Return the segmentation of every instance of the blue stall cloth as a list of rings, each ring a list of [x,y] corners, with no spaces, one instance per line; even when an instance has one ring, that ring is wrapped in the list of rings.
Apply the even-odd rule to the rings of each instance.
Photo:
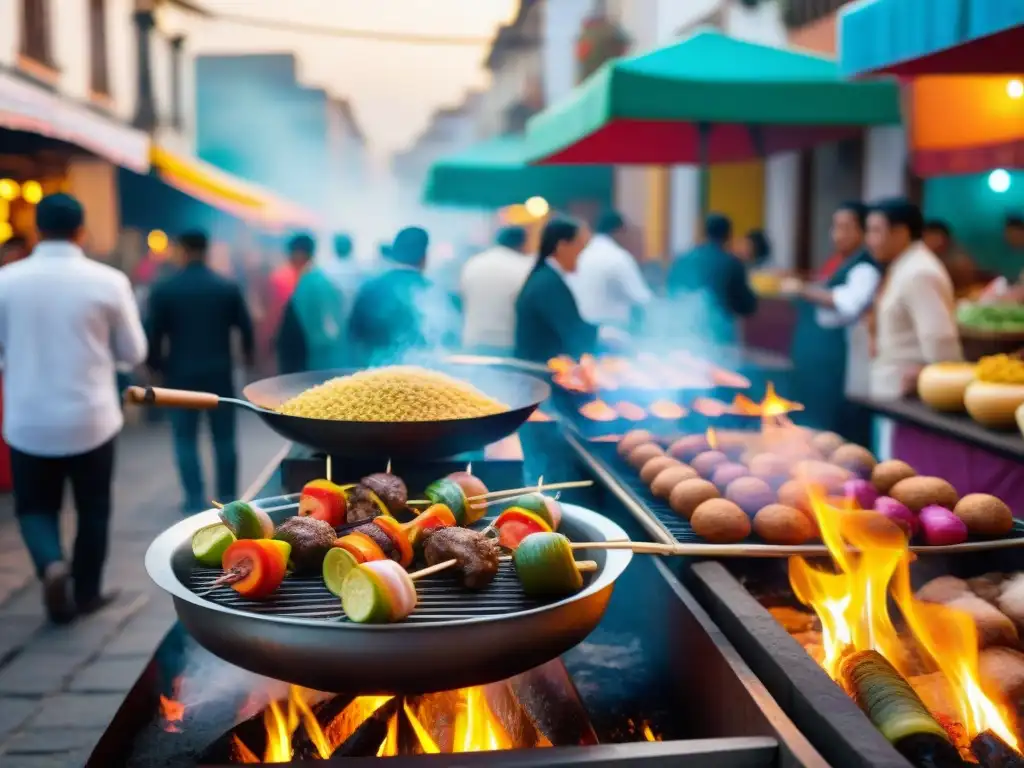
[[[871,0],[864,2],[847,4],[839,13],[839,70],[848,77],[885,73],[908,77],[932,74],[1019,74],[1022,68],[1021,52],[1024,48],[1024,0]]]

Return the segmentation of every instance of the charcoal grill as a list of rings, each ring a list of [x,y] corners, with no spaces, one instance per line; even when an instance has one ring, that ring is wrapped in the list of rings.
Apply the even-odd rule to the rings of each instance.
[[[219,520],[214,509],[177,523],[154,540],[146,555],[146,567],[152,579],[173,597],[179,619],[201,645],[228,662],[257,673],[318,690],[351,693],[424,693],[482,684],[507,678],[550,660],[581,642],[601,620],[616,580],[633,557],[628,550],[577,550],[577,558],[595,560],[599,566],[579,593],[563,600],[542,602],[524,596],[510,563],[504,563],[492,586],[475,594],[456,585],[450,574],[438,574],[418,581],[419,606],[405,622],[389,625],[360,625],[347,621],[337,600],[317,578],[288,578],[275,597],[262,603],[244,600],[227,587],[200,596],[219,572],[197,567],[190,547],[194,532]],[[576,505],[564,504],[561,531],[575,541],[627,540],[621,527],[596,513]],[[254,501],[278,523],[297,512],[297,495]]]
[[[665,501],[654,497],[635,471],[618,457],[615,443],[592,441],[586,442],[572,434],[564,433],[567,441],[580,458],[597,477],[637,519],[657,542],[668,544],[693,544],[705,547],[708,557],[726,555],[753,558],[781,558],[795,555],[808,556],[828,556],[828,551],[824,544],[784,545],[766,544],[754,535],[740,543],[742,554],[734,545],[722,546],[711,544],[694,532],[688,520],[674,513]],[[915,553],[937,556],[988,552],[998,550],[1024,548],[1024,521],[1015,519],[1012,533],[1000,539],[975,540],[953,545],[928,545],[912,544],[910,548]]]

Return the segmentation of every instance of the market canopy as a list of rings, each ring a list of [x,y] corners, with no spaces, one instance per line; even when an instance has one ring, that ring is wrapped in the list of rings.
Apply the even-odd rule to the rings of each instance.
[[[542,111],[528,123],[527,134],[530,161],[548,163],[680,164],[738,162],[842,138],[867,126],[893,124],[901,121],[897,85],[886,82],[855,83],[842,80],[837,63],[821,56],[736,40],[714,30],[700,30],[680,42],[640,55],[610,61],[578,87],[567,99]]]
[[[607,203],[612,200],[613,172],[608,166],[576,167],[552,166],[539,167],[527,165],[526,144],[522,136],[507,135],[479,143],[461,152],[438,160],[430,167],[424,193],[424,201],[430,204],[493,209],[524,202],[532,197],[542,197],[553,206],[561,206],[571,201],[592,200]]]
[[[247,222],[272,228],[308,227],[317,226],[317,217],[295,205],[281,199],[254,184],[247,182],[197,158],[176,154],[164,148],[154,145],[151,152],[151,162],[156,173],[166,183],[182,192],[203,202]]]
[[[840,11],[838,36],[841,68],[846,76],[885,73],[908,77],[932,74],[1020,74],[1024,69],[1024,0],[869,0],[847,5]]]

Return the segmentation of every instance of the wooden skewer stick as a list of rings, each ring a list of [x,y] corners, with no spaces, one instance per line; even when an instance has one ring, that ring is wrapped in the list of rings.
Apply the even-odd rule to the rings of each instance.
[[[673,555],[678,554],[677,549],[679,545],[673,545],[644,542],[638,542],[622,540],[618,541],[592,542],[570,542],[570,548],[575,549],[629,550],[639,554],[650,554]]]
[[[225,505],[222,503],[216,500],[212,500],[211,503],[216,509],[222,509]]]
[[[450,559],[408,574],[413,581],[444,571],[458,564],[458,559]],[[584,560],[586,561],[577,561],[576,565],[580,572],[593,572],[597,570],[599,566],[595,561]],[[498,559],[505,560],[510,560],[512,556],[504,556]]]
[[[332,460],[330,454],[327,454],[325,462],[325,477],[328,482],[332,482]]]
[[[587,560],[583,561],[576,561],[577,570],[583,573],[594,572],[598,570],[598,565],[596,561]]]
[[[513,495],[511,496],[537,492],[541,490],[548,491],[562,489],[588,487],[593,485],[593,480],[583,480],[581,481],[573,481],[558,483],[550,483],[542,485],[537,485],[511,489],[492,491],[489,493],[466,498],[469,502],[485,499],[489,500],[500,496]]]

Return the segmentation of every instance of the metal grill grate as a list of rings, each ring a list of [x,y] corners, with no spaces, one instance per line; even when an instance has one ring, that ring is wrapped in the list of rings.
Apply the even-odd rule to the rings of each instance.
[[[678,542],[704,544],[709,543],[694,532],[688,521],[673,512],[666,502],[653,496],[636,471],[619,457],[614,443],[591,442],[587,444],[587,451],[605,466],[637,503],[661,524]],[[1010,535],[1014,538],[1024,538],[1024,520],[1015,519],[1013,531]],[[743,542],[754,544],[765,544],[763,540],[752,534]]]
[[[592,442],[587,445],[587,450],[597,459],[602,462],[609,471],[633,497],[635,501],[646,510],[680,543],[708,543],[695,533],[687,520],[674,513],[665,501],[656,498],[650,493],[649,489],[640,479],[638,473],[618,456],[615,443]],[[752,543],[764,543],[752,535],[746,540]]]
[[[472,591],[462,588],[451,574],[439,573],[417,581],[418,604],[414,612],[403,623],[422,624],[472,618],[498,617],[542,606],[546,602],[528,597],[524,594],[511,562],[503,561],[493,582],[484,590]],[[319,576],[298,577],[289,576],[271,599],[259,601],[246,600],[229,587],[221,587],[205,595],[206,599],[224,607],[269,616],[348,622],[339,599],[329,592]],[[201,595],[222,572],[216,569],[197,568],[191,572],[188,587]]]

